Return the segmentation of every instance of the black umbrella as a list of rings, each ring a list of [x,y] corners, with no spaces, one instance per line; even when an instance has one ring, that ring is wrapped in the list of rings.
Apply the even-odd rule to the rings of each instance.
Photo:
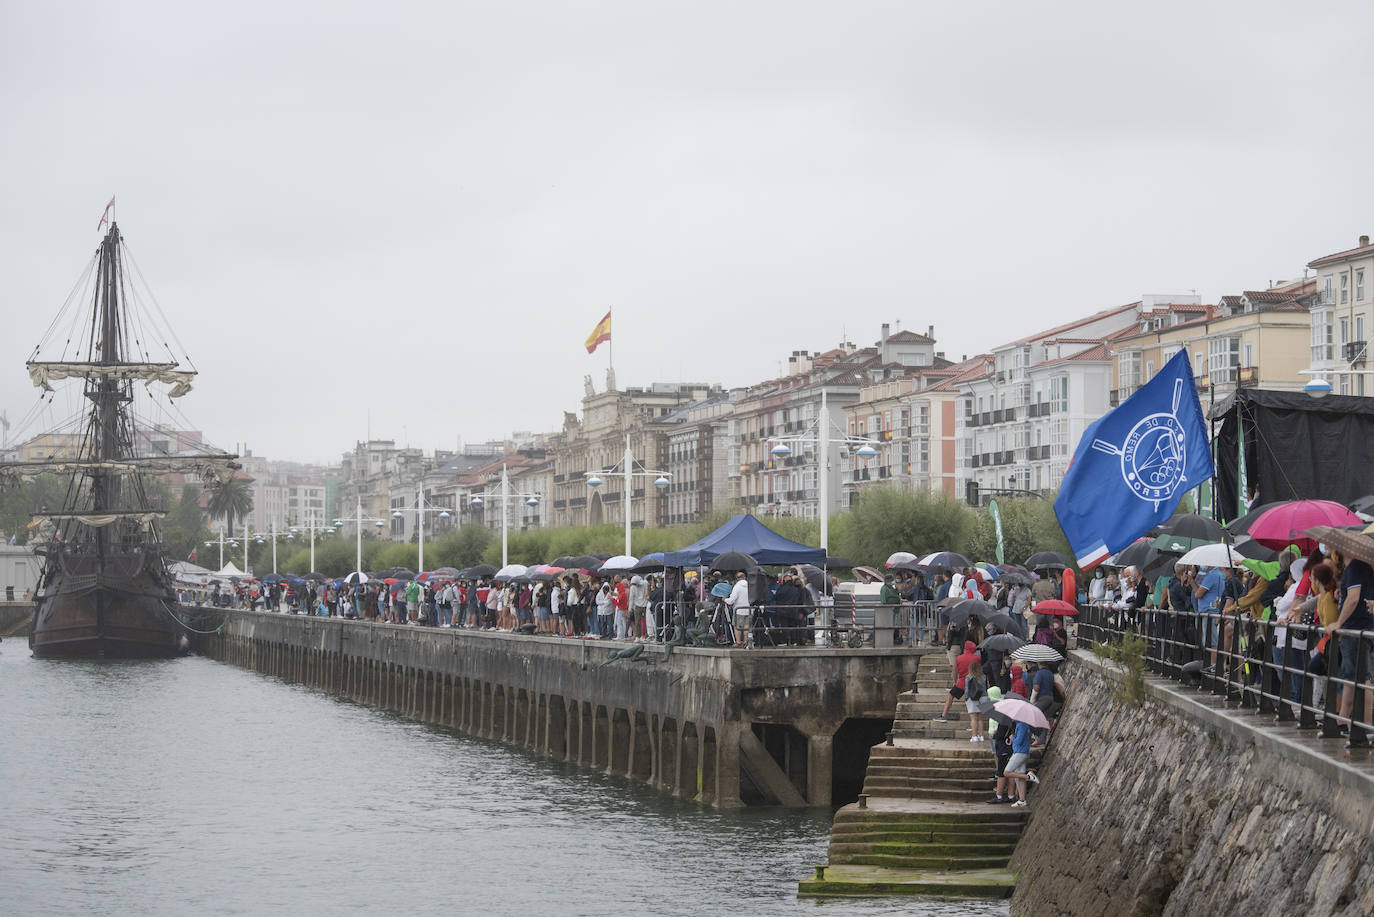
[[[947,613],[951,623],[962,626],[966,623],[971,616],[976,616],[981,620],[985,621],[995,613],[995,609],[987,603],[976,599],[964,599],[949,606]]]
[[[751,574],[759,572],[759,565],[752,557],[745,553],[732,551],[721,554],[713,561],[709,568],[710,572],[736,572],[741,571]]]
[[[1018,630],[1015,619],[1010,615],[1003,611],[999,611],[984,619],[985,623],[990,623],[998,630],[1004,632]]]
[[[1233,545],[1235,552],[1244,557],[1265,562],[1272,562],[1277,561],[1279,552],[1263,545],[1246,535],[1237,539]]]
[[[597,552],[590,555],[599,561],[603,562],[610,559],[613,555],[607,552]]]
[[[264,583],[273,584],[284,582],[284,577],[275,573],[271,573],[264,576],[260,577],[260,581]]]
[[[464,573],[467,578],[476,578],[493,576],[498,572],[496,567],[486,564],[481,564],[468,568]]]
[[[1040,569],[1066,569],[1072,565],[1072,560],[1059,552],[1049,551],[1042,551],[1031,555],[1026,561],[1025,566],[1033,570]]]
[[[562,567],[566,569],[575,568],[581,565],[576,562],[578,558],[565,555],[556,558],[550,562],[550,566]]]
[[[1030,576],[1017,572],[1007,572],[1000,578],[999,582],[1014,585],[1031,585],[1033,581]]]
[[[528,575],[529,581],[538,582],[549,582],[556,579],[556,574],[545,572],[537,572]]]
[[[825,562],[827,569],[849,569],[854,566],[848,559],[838,556],[828,556]]]
[[[1006,652],[1011,652],[1025,645],[1026,641],[1015,635],[1006,633],[999,633],[987,638],[979,645],[979,649],[991,649]]]
[[[303,579],[318,582],[325,582],[328,578],[321,573],[315,572],[311,572],[306,574],[302,577]]]
[[[1374,517],[1374,494],[1370,494],[1359,498],[1348,504],[1349,508],[1354,512],[1360,515],[1368,517]]]
[[[566,566],[566,569],[581,569],[593,573],[600,569],[603,559],[592,555],[583,555],[577,557],[571,558],[571,562]]]
[[[933,568],[942,567],[950,569],[961,569],[973,566],[972,562],[961,554],[945,551],[947,552],[937,552],[920,559],[926,567]]]
[[[1180,539],[1193,539],[1199,544],[1222,542],[1225,531],[1223,526],[1216,520],[1196,514],[1179,514],[1171,518],[1166,529],[1167,533]]]
[[[1281,505],[1282,501],[1278,501],[1256,506],[1238,518],[1226,524],[1224,528],[1233,535],[1238,535],[1248,532],[1250,525],[1264,512],[1271,508]]]
[[[1123,549],[1106,563],[1112,566],[1119,567],[1135,566],[1143,570],[1148,566],[1152,566],[1159,556],[1159,550],[1153,546],[1151,538],[1142,538]]]

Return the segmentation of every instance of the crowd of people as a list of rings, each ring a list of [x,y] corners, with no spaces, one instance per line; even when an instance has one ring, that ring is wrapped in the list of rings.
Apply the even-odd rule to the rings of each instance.
[[[1166,618],[1174,644],[1206,647],[1204,675],[1223,677],[1259,685],[1266,661],[1278,676],[1277,692],[1294,705],[1301,705],[1304,680],[1315,679],[1318,706],[1326,677],[1335,676],[1339,717],[1351,717],[1357,692],[1344,682],[1364,681],[1374,685],[1374,640],[1361,637],[1361,632],[1374,632],[1374,567],[1362,560],[1343,556],[1340,551],[1322,543],[1304,557],[1295,546],[1281,552],[1276,561],[1262,562],[1235,555],[1232,566],[1201,567],[1179,563],[1150,579],[1135,567],[1095,573],[1087,588],[1086,604],[1109,610],[1120,624],[1147,632],[1152,625],[1148,611],[1159,610],[1184,613]],[[1371,692],[1366,692],[1364,722],[1371,723]]]
[[[694,627],[717,646],[799,645],[810,641],[816,608],[833,605],[834,577],[812,582],[791,570],[767,578],[742,572],[713,572],[699,577],[694,570],[681,577],[624,572],[572,573],[536,580],[526,577],[504,580],[486,576],[468,579],[436,578],[351,583],[344,581],[261,582],[244,580],[230,586],[181,591],[183,602],[408,625],[639,642],[664,642]]]

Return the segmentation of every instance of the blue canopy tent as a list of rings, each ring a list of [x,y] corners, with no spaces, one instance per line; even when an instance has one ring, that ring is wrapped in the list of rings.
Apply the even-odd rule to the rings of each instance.
[[[689,567],[706,566],[723,553],[736,551],[748,554],[761,565],[802,564],[808,563],[824,566],[827,552],[821,548],[811,547],[791,541],[768,528],[751,515],[743,514],[734,517],[719,528],[696,542],[679,550],[665,553],[663,559],[664,567]]]

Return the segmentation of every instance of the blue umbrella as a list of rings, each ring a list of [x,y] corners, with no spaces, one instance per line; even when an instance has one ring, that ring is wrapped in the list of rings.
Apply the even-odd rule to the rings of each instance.
[[[713,586],[710,594],[717,597],[728,597],[732,591],[732,586],[726,582],[721,582]]]

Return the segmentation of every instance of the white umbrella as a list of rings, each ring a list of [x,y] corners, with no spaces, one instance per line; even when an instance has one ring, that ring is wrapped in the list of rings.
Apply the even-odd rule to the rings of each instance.
[[[886,562],[886,566],[890,567],[899,563],[904,563],[916,560],[916,555],[909,552],[903,552],[899,551],[891,555]]]
[[[638,558],[630,555],[617,555],[606,560],[601,564],[600,572],[611,571],[627,571],[635,567],[639,564]]]
[[[1035,662],[1059,662],[1063,660],[1063,656],[1057,651],[1051,647],[1041,644],[1029,643],[1011,652],[1011,658],[1016,661]]]
[[[517,564],[510,564],[497,571],[494,578],[500,581],[507,581],[527,574],[528,569],[525,565]]]
[[[1240,566],[1243,557],[1236,549],[1234,545],[1227,546],[1224,542],[1204,545],[1194,548],[1186,553],[1179,559],[1178,564],[1227,568]]]
[[[366,584],[370,579],[365,572],[356,571],[349,574],[345,578],[345,582],[351,585]]]

